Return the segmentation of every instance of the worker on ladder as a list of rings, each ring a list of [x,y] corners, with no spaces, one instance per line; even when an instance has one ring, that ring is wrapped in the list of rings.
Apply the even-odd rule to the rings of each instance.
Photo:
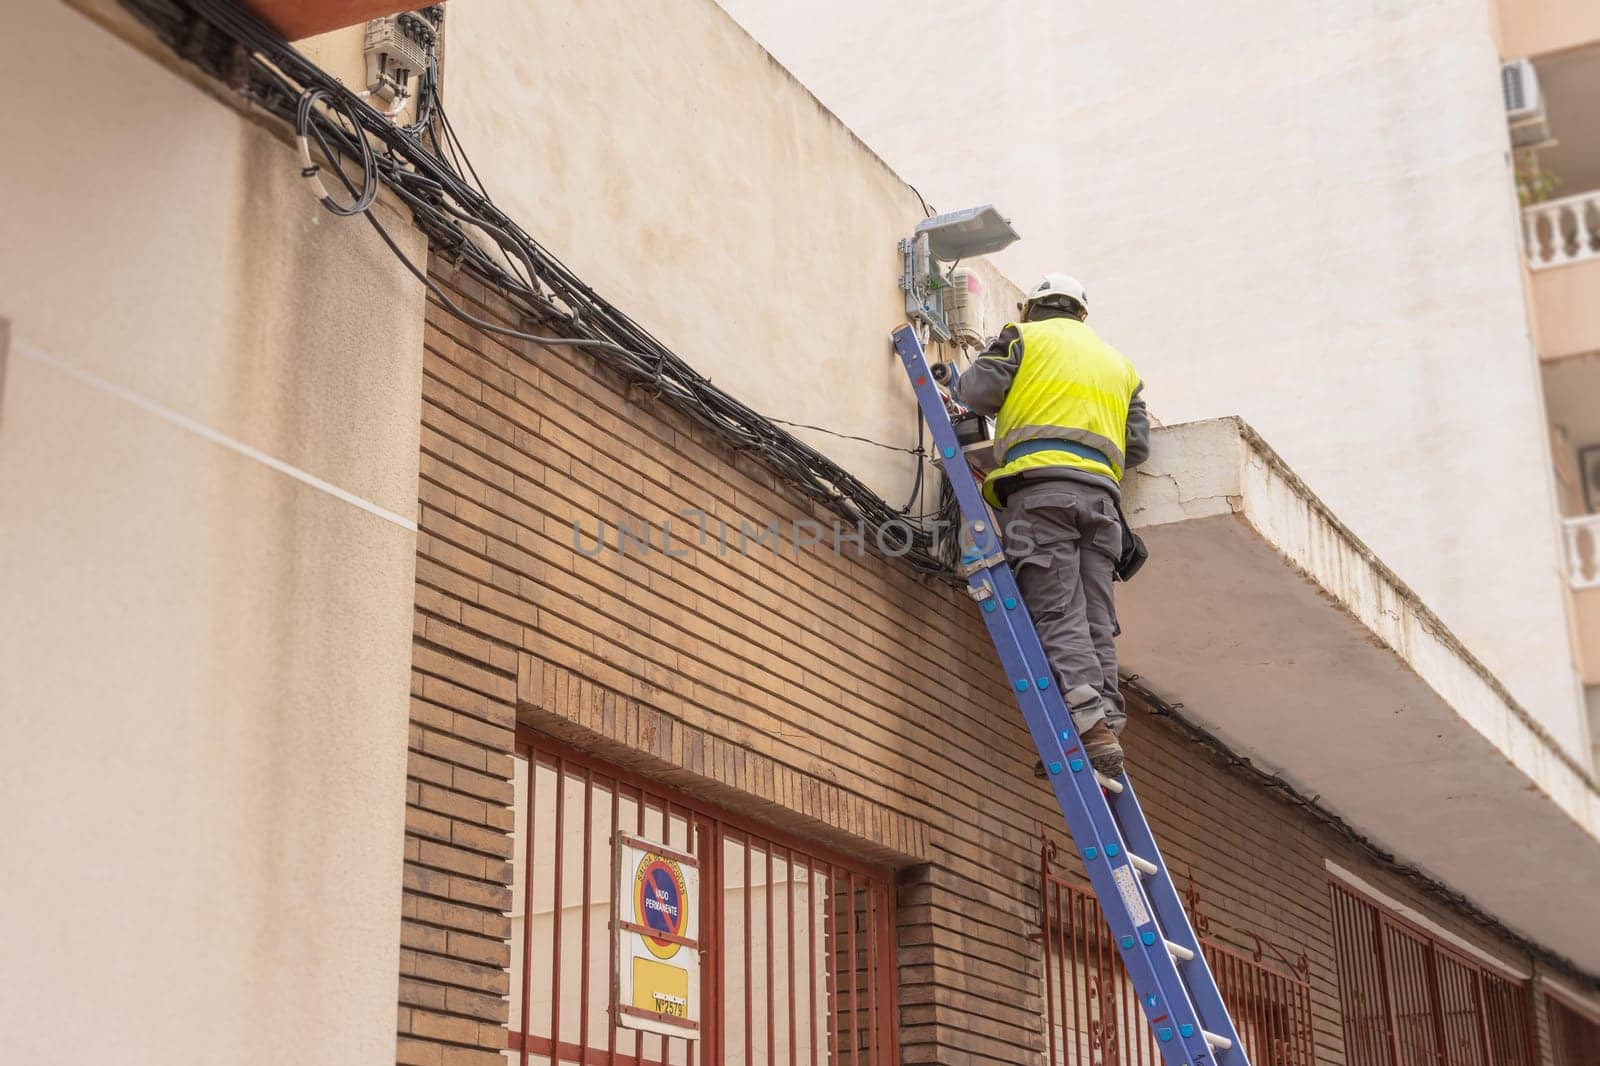
[[[1118,632],[1112,585],[1125,546],[1119,487],[1124,472],[1148,458],[1149,425],[1140,378],[1128,360],[1087,326],[1087,294],[1076,278],[1050,273],[1027,295],[1020,323],[1011,323],[954,383],[955,397],[971,411],[996,417],[994,450],[999,466],[985,478],[984,497],[1001,512],[1001,535],[1017,583],[1093,768],[1112,777],[1123,772],[1123,751],[1118,738],[1126,721],[1113,638]]]

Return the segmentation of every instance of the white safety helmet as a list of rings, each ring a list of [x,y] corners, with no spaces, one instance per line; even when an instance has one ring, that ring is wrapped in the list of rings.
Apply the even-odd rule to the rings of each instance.
[[[1052,273],[1046,275],[1028,294],[1025,303],[1019,308],[1025,313],[1037,301],[1053,297],[1067,297],[1075,301],[1087,312],[1088,307],[1085,287],[1075,278],[1064,274]]]

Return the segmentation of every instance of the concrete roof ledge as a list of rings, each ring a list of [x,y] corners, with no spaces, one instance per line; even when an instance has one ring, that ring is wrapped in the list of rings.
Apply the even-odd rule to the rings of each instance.
[[[1513,927],[1593,971],[1600,970],[1600,923],[1592,922],[1592,886],[1600,881],[1600,791],[1591,772],[1566,753],[1402,581],[1353,535],[1246,423],[1229,417],[1156,429],[1150,461],[1136,471],[1126,487],[1126,511],[1152,547],[1151,563],[1121,594],[1124,667],[1242,754],[1313,796],[1371,838],[1465,894]]]

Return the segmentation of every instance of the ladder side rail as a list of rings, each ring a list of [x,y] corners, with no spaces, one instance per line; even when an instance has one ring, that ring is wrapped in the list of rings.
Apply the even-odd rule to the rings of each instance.
[[[1080,744],[1065,703],[1004,557],[992,516],[974,480],[966,475],[966,462],[914,331],[908,326],[896,331],[894,339],[942,462],[972,536],[976,558],[993,561],[969,575],[969,587],[981,595],[982,614],[1040,756],[1045,760],[1057,802],[1072,834],[1145,1013],[1169,1060],[1190,1066],[1210,1066],[1214,1057],[1201,1035],[1204,1027],[1189,989],[1167,947],[1153,907],[1130,860],[1122,832]]]
[[[1207,1029],[1225,1037],[1228,1031],[1208,1025],[1182,969],[1195,966],[1194,961],[1179,962],[1168,953],[1162,922],[1130,859],[1130,844],[1111,809],[1075,733],[1057,684],[1013,691],[1037,749],[1046,763],[1052,789],[1123,961],[1143,1013],[1167,1062],[1192,1066],[1209,1066],[1217,1057],[1202,1036]],[[1049,664],[1018,596],[1016,609],[983,613],[1008,678],[1049,677]],[[986,576],[1000,598],[1017,595],[1009,566],[1003,562],[990,567]],[[1123,795],[1132,795],[1125,783]]]

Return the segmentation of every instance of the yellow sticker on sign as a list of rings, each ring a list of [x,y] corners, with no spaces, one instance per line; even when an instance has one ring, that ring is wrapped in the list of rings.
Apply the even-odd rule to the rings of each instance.
[[[684,968],[641,957],[634,957],[632,974],[633,1006],[659,1014],[682,1018],[687,1017],[689,986],[689,974]]]

